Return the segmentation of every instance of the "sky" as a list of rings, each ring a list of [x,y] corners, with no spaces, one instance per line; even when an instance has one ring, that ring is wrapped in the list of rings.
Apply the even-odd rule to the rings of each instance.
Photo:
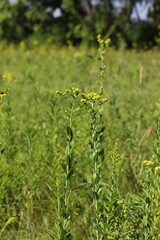
[[[152,6],[151,3],[147,3],[147,4],[143,1],[142,3],[138,3],[137,6],[136,5],[139,14],[140,20],[145,20],[147,19],[147,15],[149,10],[152,10]],[[137,14],[135,9],[134,9],[131,17],[133,20],[137,20]]]

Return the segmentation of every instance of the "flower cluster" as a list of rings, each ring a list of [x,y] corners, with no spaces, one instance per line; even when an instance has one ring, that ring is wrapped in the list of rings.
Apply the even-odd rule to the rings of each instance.
[[[84,94],[86,93],[81,93],[81,89],[73,87],[69,89],[65,89],[64,92],[56,91],[56,93],[62,96],[70,96],[74,97],[74,98],[80,94],[81,99],[80,102],[86,105],[101,105],[109,100],[106,98],[101,98],[101,96],[97,93],[92,93]]]
[[[81,91],[81,89],[73,87],[69,89],[65,89],[65,91],[64,92],[56,91],[56,93],[60,95],[65,96],[69,93],[71,94],[78,95]]]
[[[91,104],[96,103],[96,105],[100,105],[108,101],[108,99],[106,98],[101,98],[99,94],[97,93],[91,93],[87,94],[82,94],[82,97],[81,102],[86,105],[90,105]]]
[[[81,89],[73,87],[72,89],[73,93],[78,94],[81,92]]]
[[[85,95],[85,94],[83,95],[87,98],[85,99],[92,100],[99,100],[100,98],[99,94],[95,93],[90,93]]]
[[[111,41],[111,39],[109,38],[105,40],[102,39],[100,34],[98,34],[97,39],[97,41],[101,44],[105,44],[106,46],[107,47],[108,47]]]
[[[154,165],[154,162],[149,160],[145,160],[144,163],[146,166],[150,166]]]
[[[149,160],[145,160],[144,163],[145,165],[150,167],[156,164],[154,161]],[[160,166],[156,166],[155,168],[154,166],[154,169],[156,173],[160,171]]]

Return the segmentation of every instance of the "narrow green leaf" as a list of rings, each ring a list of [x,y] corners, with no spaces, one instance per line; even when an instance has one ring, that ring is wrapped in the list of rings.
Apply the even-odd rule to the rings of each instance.
[[[67,127],[67,133],[68,137],[67,135],[69,141],[71,142],[73,138],[73,134],[72,130],[68,125]]]
[[[4,225],[0,231],[0,237],[4,231],[5,231],[6,227],[16,219],[16,217],[10,217]]]

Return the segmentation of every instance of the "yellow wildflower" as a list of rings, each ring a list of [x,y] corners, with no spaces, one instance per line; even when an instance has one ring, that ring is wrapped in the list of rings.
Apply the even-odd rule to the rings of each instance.
[[[99,94],[95,93],[90,93],[86,95],[86,98],[89,100],[99,100],[100,98]]]
[[[106,46],[108,46],[110,44],[111,40],[109,37],[105,42]]]
[[[150,166],[154,165],[154,162],[149,160],[145,160],[144,163],[145,165]]]
[[[101,39],[101,35],[99,34],[98,33],[97,40],[99,43],[103,43],[103,40]]]
[[[156,171],[160,171],[160,166],[156,166],[158,167],[155,167],[155,171],[158,172]]]
[[[106,98],[104,98],[100,101],[103,103],[108,102],[108,99]]]
[[[101,35],[99,33],[97,36],[97,39],[101,39]]]
[[[73,92],[77,94],[81,92],[82,91],[78,88],[73,87],[72,90]]]
[[[3,92],[0,92],[0,98],[4,97],[5,96],[7,95]]]
[[[81,101],[82,103],[86,103],[86,99],[82,98]]]

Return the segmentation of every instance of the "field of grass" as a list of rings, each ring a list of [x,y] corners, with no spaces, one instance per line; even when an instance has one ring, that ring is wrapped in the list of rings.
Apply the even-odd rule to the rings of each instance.
[[[33,49],[25,49],[24,45],[17,47],[10,45],[7,49],[0,48],[0,92],[5,92],[6,96],[0,98],[0,235],[2,240],[70,240],[100,240],[104,239],[123,240],[160,240],[160,124],[160,105],[154,105],[159,102],[160,76],[160,52],[154,51],[117,51],[108,48],[103,60],[96,49],[78,48],[71,47],[65,48],[39,46]],[[103,81],[103,91],[100,91],[100,80],[101,76]]]

